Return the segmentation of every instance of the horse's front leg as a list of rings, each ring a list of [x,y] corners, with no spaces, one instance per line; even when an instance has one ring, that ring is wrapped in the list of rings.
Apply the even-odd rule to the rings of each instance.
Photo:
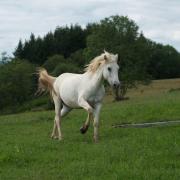
[[[90,120],[92,119],[92,114],[88,112],[88,115],[86,121],[82,127],[81,126],[80,131],[83,135],[84,134],[86,133],[88,129],[90,124]]]
[[[78,102],[81,107],[85,109],[88,113],[88,116],[84,125],[80,128],[80,132],[83,134],[87,131],[90,123],[90,119],[92,119],[93,115],[93,109],[85,99],[81,97]]]
[[[93,135],[94,139],[94,142],[97,143],[99,138],[99,116],[102,104],[100,103],[99,103],[95,105],[94,112],[94,120],[93,124],[94,128],[94,137]]]
[[[79,98],[78,102],[80,107],[84,108],[88,113],[88,114],[92,115],[93,113],[93,109],[89,103],[86,101],[88,100],[86,100],[82,97],[80,98]]]

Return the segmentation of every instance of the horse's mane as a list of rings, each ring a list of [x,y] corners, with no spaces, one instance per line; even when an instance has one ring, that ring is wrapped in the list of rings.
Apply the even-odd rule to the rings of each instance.
[[[100,66],[101,65],[107,63],[105,62],[110,62],[111,61],[109,57],[110,55],[111,54],[107,52],[105,53],[104,53],[98,56],[91,60],[89,64],[87,64],[84,70],[86,71],[84,72],[93,72],[93,73],[97,71],[97,70]],[[105,61],[104,57],[106,54],[107,59]]]

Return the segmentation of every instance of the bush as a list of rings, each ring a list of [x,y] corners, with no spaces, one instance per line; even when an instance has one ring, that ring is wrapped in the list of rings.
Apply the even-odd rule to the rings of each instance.
[[[77,65],[78,67],[83,68],[84,68],[86,62],[85,59],[83,52],[83,49],[81,49],[75,52],[70,55],[70,60],[72,63]]]
[[[52,72],[56,67],[59,63],[63,63],[67,61],[65,60],[64,56],[60,55],[57,55],[56,53],[56,55],[49,57],[47,61],[46,60],[44,64],[43,65],[43,66],[48,72]]]
[[[21,104],[25,101],[31,99],[35,86],[33,82],[34,81],[33,76],[34,71],[35,73],[35,66],[30,63],[24,60],[15,59],[10,62],[2,66],[0,66],[0,109],[2,109],[7,106],[11,106],[9,105],[15,106],[19,104]]]
[[[56,67],[52,73],[54,76],[58,76],[63,73],[69,72],[70,73],[79,73],[80,71],[80,69],[78,67],[71,63],[59,63]]]

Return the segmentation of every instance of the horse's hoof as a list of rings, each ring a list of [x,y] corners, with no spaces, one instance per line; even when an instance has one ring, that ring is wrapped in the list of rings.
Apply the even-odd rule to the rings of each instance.
[[[84,126],[80,128],[80,132],[83,134],[85,134],[88,129],[89,126],[88,125],[84,125]]]
[[[82,126],[80,129],[81,134],[84,134],[86,132]]]
[[[59,137],[54,135],[51,135],[51,138],[54,139],[59,139]]]
[[[58,141],[62,141],[64,139],[61,137],[57,137]]]
[[[52,135],[49,137],[53,139],[54,137],[54,135]]]

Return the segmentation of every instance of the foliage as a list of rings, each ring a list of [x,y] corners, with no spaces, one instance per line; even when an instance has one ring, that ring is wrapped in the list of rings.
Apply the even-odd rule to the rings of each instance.
[[[127,89],[131,88],[140,83],[148,83],[150,79],[172,78],[176,78],[180,77],[180,53],[176,51],[173,47],[156,43],[144,37],[143,33],[140,33],[138,25],[132,20],[124,16],[112,16],[101,20],[99,23],[90,23],[84,28],[76,24],[69,26],[57,27],[54,32],[49,32],[43,37],[36,37],[32,32],[29,39],[24,41],[20,40],[14,52],[15,59],[10,58],[6,53],[2,54],[0,66],[0,93],[0,109],[14,103],[17,105],[29,99],[33,96],[37,83],[37,79],[27,75],[36,66],[44,66],[52,75],[57,76],[65,72],[69,72],[82,73],[84,65],[88,63],[94,57],[102,53],[104,49],[113,53],[118,53],[119,57],[120,70],[119,77],[121,81],[121,90],[115,92],[116,99],[122,99],[126,95]],[[16,79],[9,80],[8,77],[12,77],[12,71],[15,75]],[[27,76],[27,86],[22,75]],[[12,97],[13,91],[18,95]],[[22,87],[18,85],[22,83]]]
[[[86,58],[89,59],[101,53],[104,48],[111,52],[118,53],[119,57],[120,68],[120,80],[122,81],[121,92],[121,96],[125,95],[128,88],[135,86],[139,82],[147,82],[149,77],[147,71],[148,60],[150,53],[150,49],[149,49],[147,41],[143,35],[138,33],[138,27],[134,21],[128,19],[128,17],[111,16],[111,17],[103,19],[99,24],[95,24],[91,34],[88,36],[87,43],[87,47],[85,50]]]
[[[32,93],[34,92],[33,79],[33,74],[35,70],[34,66],[28,62],[24,60],[15,59],[5,65],[1,66],[0,67],[0,109],[4,108],[5,106],[12,105],[16,106],[27,100],[31,98]]]
[[[22,40],[20,39],[18,44],[14,53],[14,56],[18,58],[22,58],[22,52],[24,47],[23,46]]]
[[[30,38],[29,40],[24,42],[23,44],[21,40],[20,40],[18,45],[14,52],[14,56],[19,58],[26,59],[35,64],[42,65],[48,58],[49,57],[54,55],[55,54],[60,54],[64,56],[65,58],[69,57],[72,53],[80,49],[82,49],[86,47],[86,39],[88,32],[86,29],[82,29],[81,26],[77,25],[71,25],[69,28],[68,26],[62,27],[57,27],[54,32],[50,32],[42,38],[38,37],[39,38],[35,38],[34,34],[31,34]]]
[[[58,76],[63,73],[69,72],[70,73],[76,73],[80,72],[79,68],[73,64],[71,63],[59,63],[56,67],[52,73],[54,76]]]
[[[85,59],[83,51],[83,49],[79,49],[79,50],[71,54],[69,58],[72,63],[81,68],[84,68],[86,62]]]
[[[15,57],[23,59],[26,59],[34,64],[42,66],[48,59],[56,54],[62,55],[66,59],[70,59],[73,63],[81,68],[93,58],[101,53],[105,49],[119,54],[121,67],[121,72],[120,76],[124,83],[123,87],[135,85],[135,82],[143,82],[150,76],[155,79],[180,77],[180,73],[179,69],[180,65],[180,54],[172,47],[168,45],[166,46],[154,42],[144,37],[143,33],[139,33],[139,27],[135,22],[127,17],[118,15],[106,18],[100,21],[100,23],[90,23],[84,28],[76,24],[71,26],[57,27],[54,32],[49,32],[43,37],[35,37],[33,33],[31,34],[29,39],[24,42],[21,39],[14,52]]]
[[[153,43],[152,46],[151,57],[149,58],[148,73],[151,74],[153,79],[162,79],[169,78],[180,77],[180,54],[172,47],[168,45],[164,46],[160,44]]]
[[[56,68],[59,63],[66,63],[66,59],[61,55],[54,55],[50,57],[49,57],[47,61],[45,61],[45,64],[44,62],[43,66],[48,72],[51,72]]]

